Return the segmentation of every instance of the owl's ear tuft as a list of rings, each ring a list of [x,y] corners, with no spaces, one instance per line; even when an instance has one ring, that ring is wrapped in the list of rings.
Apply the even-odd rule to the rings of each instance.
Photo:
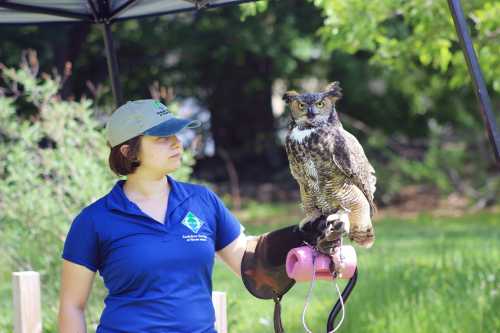
[[[299,93],[295,91],[289,91],[285,93],[282,98],[287,104],[291,102],[293,99],[299,95]]]
[[[334,102],[342,97],[342,90],[338,81],[336,81],[331,83],[325,88],[325,92],[326,96],[330,97]]]

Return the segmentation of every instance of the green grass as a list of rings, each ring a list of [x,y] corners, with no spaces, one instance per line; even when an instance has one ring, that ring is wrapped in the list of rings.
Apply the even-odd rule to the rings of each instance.
[[[408,220],[386,218],[376,223],[377,239],[373,248],[368,250],[357,247],[359,273],[358,282],[346,306],[346,316],[340,332],[369,332],[400,333],[459,332],[500,332],[500,215],[483,213],[459,218],[434,218],[424,215]],[[272,324],[273,302],[254,298],[244,288],[240,280],[221,263],[217,262],[214,274],[214,290],[227,291],[229,332],[233,333],[262,332],[273,332]],[[325,281],[317,281],[307,313],[307,324],[313,332],[325,332],[326,319],[337,298],[333,283]],[[303,332],[301,316],[309,284],[301,282],[285,295],[282,307],[282,318],[287,333]],[[259,219],[275,222],[276,213],[289,212],[294,210],[279,205],[273,208],[266,207]],[[243,220],[248,234],[257,234],[279,226],[253,225]],[[253,214],[247,211],[243,215],[249,216],[249,222]],[[295,223],[297,217],[288,223]],[[342,281],[340,287],[346,284]]]

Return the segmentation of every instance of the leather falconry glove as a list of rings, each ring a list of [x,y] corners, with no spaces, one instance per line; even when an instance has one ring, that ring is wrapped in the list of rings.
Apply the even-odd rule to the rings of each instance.
[[[280,303],[282,296],[292,288],[295,283],[294,279],[289,278],[286,272],[286,258],[289,251],[294,248],[302,246],[306,243],[319,249],[323,252],[328,252],[330,248],[334,245],[334,232],[342,223],[335,224],[333,230],[331,226],[333,221],[328,221],[324,215],[314,220],[306,223],[300,228],[296,225],[286,227],[260,235],[261,236],[248,237],[246,250],[242,260],[241,269],[241,275],[245,286],[252,295],[258,298],[265,299],[273,299],[275,303],[274,312],[274,322],[275,332],[280,333],[284,331],[281,321],[281,307]]]

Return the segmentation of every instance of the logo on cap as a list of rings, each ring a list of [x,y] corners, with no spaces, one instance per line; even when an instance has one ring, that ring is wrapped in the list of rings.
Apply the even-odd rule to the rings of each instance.
[[[156,114],[161,116],[169,114],[168,109],[167,107],[160,102],[156,100],[155,99],[154,104],[158,109],[158,112],[157,110]]]

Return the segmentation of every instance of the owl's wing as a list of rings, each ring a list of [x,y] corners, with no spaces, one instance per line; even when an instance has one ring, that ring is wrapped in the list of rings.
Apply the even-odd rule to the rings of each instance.
[[[335,164],[363,193],[369,202],[372,216],[376,209],[374,202],[374,193],[376,189],[376,183],[375,170],[368,160],[361,145],[353,135],[343,129],[339,129],[334,135],[331,145],[333,160]]]

